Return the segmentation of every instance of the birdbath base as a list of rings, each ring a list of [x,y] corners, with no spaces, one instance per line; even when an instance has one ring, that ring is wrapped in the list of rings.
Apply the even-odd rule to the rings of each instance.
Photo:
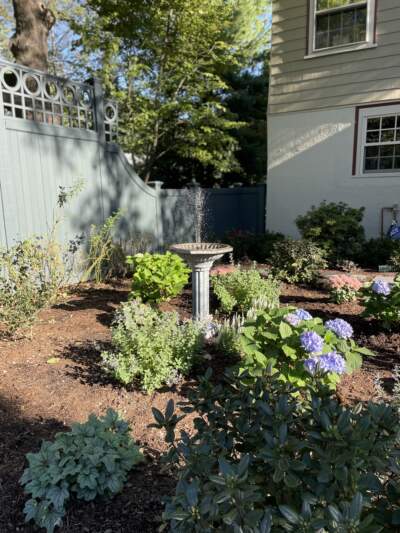
[[[170,250],[180,256],[192,268],[192,290],[193,310],[192,312],[193,320],[200,321],[207,321],[210,315],[209,308],[209,290],[210,284],[209,282],[210,270],[215,261],[223,257],[224,254],[233,252],[233,248],[227,245],[216,243],[186,243],[184,244],[176,244],[171,246]]]

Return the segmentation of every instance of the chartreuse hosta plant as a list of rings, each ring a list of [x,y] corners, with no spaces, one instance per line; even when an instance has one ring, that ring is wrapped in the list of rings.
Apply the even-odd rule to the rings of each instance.
[[[126,258],[127,263],[132,266],[133,270],[132,290],[131,295],[134,298],[140,298],[142,301],[150,303],[157,303],[168,300],[180,294],[186,284],[188,283],[190,270],[179,256],[170,252],[163,254],[141,253]]]
[[[46,529],[47,533],[52,533],[56,526],[60,526],[65,512],[65,507],[72,495],[89,502],[99,496],[112,496],[121,491],[126,481],[128,472],[138,463],[143,460],[143,456],[129,434],[129,426],[110,408],[104,417],[100,418],[91,415],[86,423],[73,425],[70,432],[58,433],[53,442],[43,442],[39,453],[27,453],[28,467],[20,479],[25,491],[31,498],[26,502],[24,510],[27,522],[33,520],[37,526]]]
[[[374,355],[368,349],[358,346],[352,338],[353,330],[350,324],[340,318],[324,322],[319,318],[314,318],[305,310],[287,307],[267,312],[260,312],[254,320],[248,321],[242,329],[241,346],[243,357],[241,364],[242,371],[246,369],[251,376],[261,376],[270,365],[278,372],[282,380],[290,382],[299,386],[305,386],[311,374],[323,372],[322,380],[333,389],[344,372],[350,373],[362,366],[362,355]]]
[[[174,496],[169,499],[164,514],[165,523],[173,533],[285,533],[373,533],[399,531],[400,520],[399,415],[397,408],[383,404],[369,404],[352,408],[341,405],[332,391],[321,383],[319,377],[312,377],[313,382],[302,391],[267,371],[248,386],[247,376],[235,377],[213,386],[208,372],[197,389],[193,389],[184,411],[195,414],[193,435],[182,432],[180,437],[175,436],[176,425],[182,417],[175,414],[173,403],[168,404],[165,415],[154,408],[155,427],[166,431],[165,439],[171,448],[163,460],[177,467],[179,479]]]
[[[364,290],[363,304],[365,308],[362,316],[374,318],[381,322],[384,327],[389,329],[394,326],[400,324],[400,276],[397,276],[393,283],[382,280],[375,280],[370,286]]]

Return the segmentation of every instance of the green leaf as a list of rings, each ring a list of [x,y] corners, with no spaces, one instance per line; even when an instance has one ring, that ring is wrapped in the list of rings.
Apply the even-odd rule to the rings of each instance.
[[[291,336],[293,332],[292,328],[290,326],[287,322],[283,321],[280,322],[279,329],[280,335],[282,339],[285,339]]]

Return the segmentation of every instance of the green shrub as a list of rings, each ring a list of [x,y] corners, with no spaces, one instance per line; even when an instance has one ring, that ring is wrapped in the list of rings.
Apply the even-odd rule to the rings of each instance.
[[[73,494],[79,499],[90,501],[99,496],[112,496],[122,490],[128,473],[143,457],[129,435],[129,427],[111,408],[102,419],[91,415],[86,423],[73,425],[70,432],[58,433],[53,442],[43,442],[39,453],[27,453],[28,467],[24,472],[21,481],[26,493],[32,497],[26,502],[24,510],[27,522],[34,520],[37,526],[45,528],[48,533],[52,533],[55,527],[61,525],[65,510],[65,505]]]
[[[242,328],[245,322],[245,318],[240,315],[236,314],[229,318],[225,319],[222,323],[218,325],[218,330],[215,341],[216,346],[218,351],[223,354],[235,356],[241,354],[241,334]]]
[[[317,243],[320,247],[326,251],[330,260],[345,259],[352,259],[358,257],[360,251],[365,239],[364,230],[362,223],[365,208],[352,208],[343,202],[337,203],[332,203],[322,202],[319,207],[314,207],[304,215],[297,218],[296,223],[303,238],[311,240]]]
[[[244,259],[249,259],[261,263],[265,263],[270,257],[273,245],[277,242],[284,240],[284,234],[272,232],[267,232],[260,234],[256,234],[248,231],[234,230],[227,233],[223,238],[223,242],[232,246],[234,260],[238,262]]]
[[[283,308],[267,312],[259,312],[255,320],[246,322],[242,329],[241,347],[244,355],[241,364],[241,369],[246,371],[252,376],[262,376],[270,365],[279,374],[282,380],[288,381],[299,386],[305,386],[310,379],[310,375],[306,370],[304,363],[307,359],[333,353],[343,356],[347,373],[360,368],[362,363],[362,355],[374,355],[369,350],[357,346],[352,337],[353,331],[351,325],[340,319],[323,323],[321,319],[312,317],[306,310],[292,308]],[[334,389],[340,377],[337,372],[326,373],[323,379],[326,384]],[[307,338],[311,334],[312,351],[307,343]]]
[[[393,283],[389,283],[382,280],[375,281],[368,287],[363,290],[363,304],[365,308],[363,314],[364,317],[371,317],[381,322],[384,327],[389,329],[394,326],[398,325],[400,322],[400,276],[397,276]]]
[[[290,283],[311,283],[317,278],[320,270],[326,268],[327,264],[325,260],[325,252],[311,241],[286,239],[285,241],[279,242],[274,245],[270,261],[272,266],[272,271],[278,278]]]
[[[399,462],[398,458],[399,418],[398,410],[384,404],[366,404],[351,408],[341,405],[333,395],[317,381],[305,391],[302,401],[293,386],[269,375],[257,379],[252,387],[248,387],[246,377],[228,380],[213,387],[209,371],[198,387],[191,392],[185,412],[195,414],[193,434],[182,433],[180,438],[175,437],[176,424],[182,418],[175,415],[172,400],[164,414],[153,408],[157,429],[164,428],[170,449],[163,461],[178,467],[179,479],[174,496],[168,500],[163,517],[172,532],[183,533],[239,532],[258,533],[341,533],[378,533],[382,531],[396,531],[399,524]]]
[[[219,306],[223,313],[230,313],[236,311],[243,314],[255,307],[263,309],[270,309],[279,306],[280,287],[280,283],[271,277],[264,279],[256,269],[246,270],[237,269],[234,272],[223,275],[218,275],[212,276],[211,284],[214,292],[219,302]]]
[[[19,243],[7,250],[0,250],[0,322],[2,326],[2,334],[12,336],[18,331],[32,326],[40,309],[56,301],[60,288],[63,284],[65,271],[60,247],[57,243],[41,237],[37,237]]]
[[[119,381],[128,384],[139,378],[145,391],[151,392],[170,382],[178,372],[185,374],[190,370],[201,347],[203,337],[200,326],[190,321],[179,324],[177,313],[164,313],[158,312],[149,306],[135,300],[131,300],[120,307],[112,327],[112,336],[113,352],[103,352],[102,356],[105,368]]]
[[[145,253],[127,257],[127,261],[134,269],[131,297],[143,299],[144,302],[157,303],[167,300],[180,294],[184,287],[188,282],[190,270],[185,264],[183,260],[175,254],[168,252],[164,254],[157,254]]]
[[[379,238],[375,239],[370,239],[363,244],[362,249],[359,254],[358,260],[359,264],[365,268],[371,268],[377,270],[380,265],[385,265],[389,264],[392,256],[400,253],[400,241],[393,240],[388,238]]]

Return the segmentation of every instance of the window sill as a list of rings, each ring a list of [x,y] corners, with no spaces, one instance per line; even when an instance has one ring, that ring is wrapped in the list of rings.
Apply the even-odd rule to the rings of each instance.
[[[375,48],[378,46],[377,43],[373,43],[367,42],[369,43],[364,43],[352,46],[344,47],[338,47],[326,50],[312,52],[303,57],[307,60],[319,57],[334,55],[343,53]]]
[[[351,176],[355,179],[361,179],[376,178],[374,179],[383,178],[396,178],[396,179],[400,178],[400,170],[399,172],[385,173],[374,173],[362,174],[358,174]]]

